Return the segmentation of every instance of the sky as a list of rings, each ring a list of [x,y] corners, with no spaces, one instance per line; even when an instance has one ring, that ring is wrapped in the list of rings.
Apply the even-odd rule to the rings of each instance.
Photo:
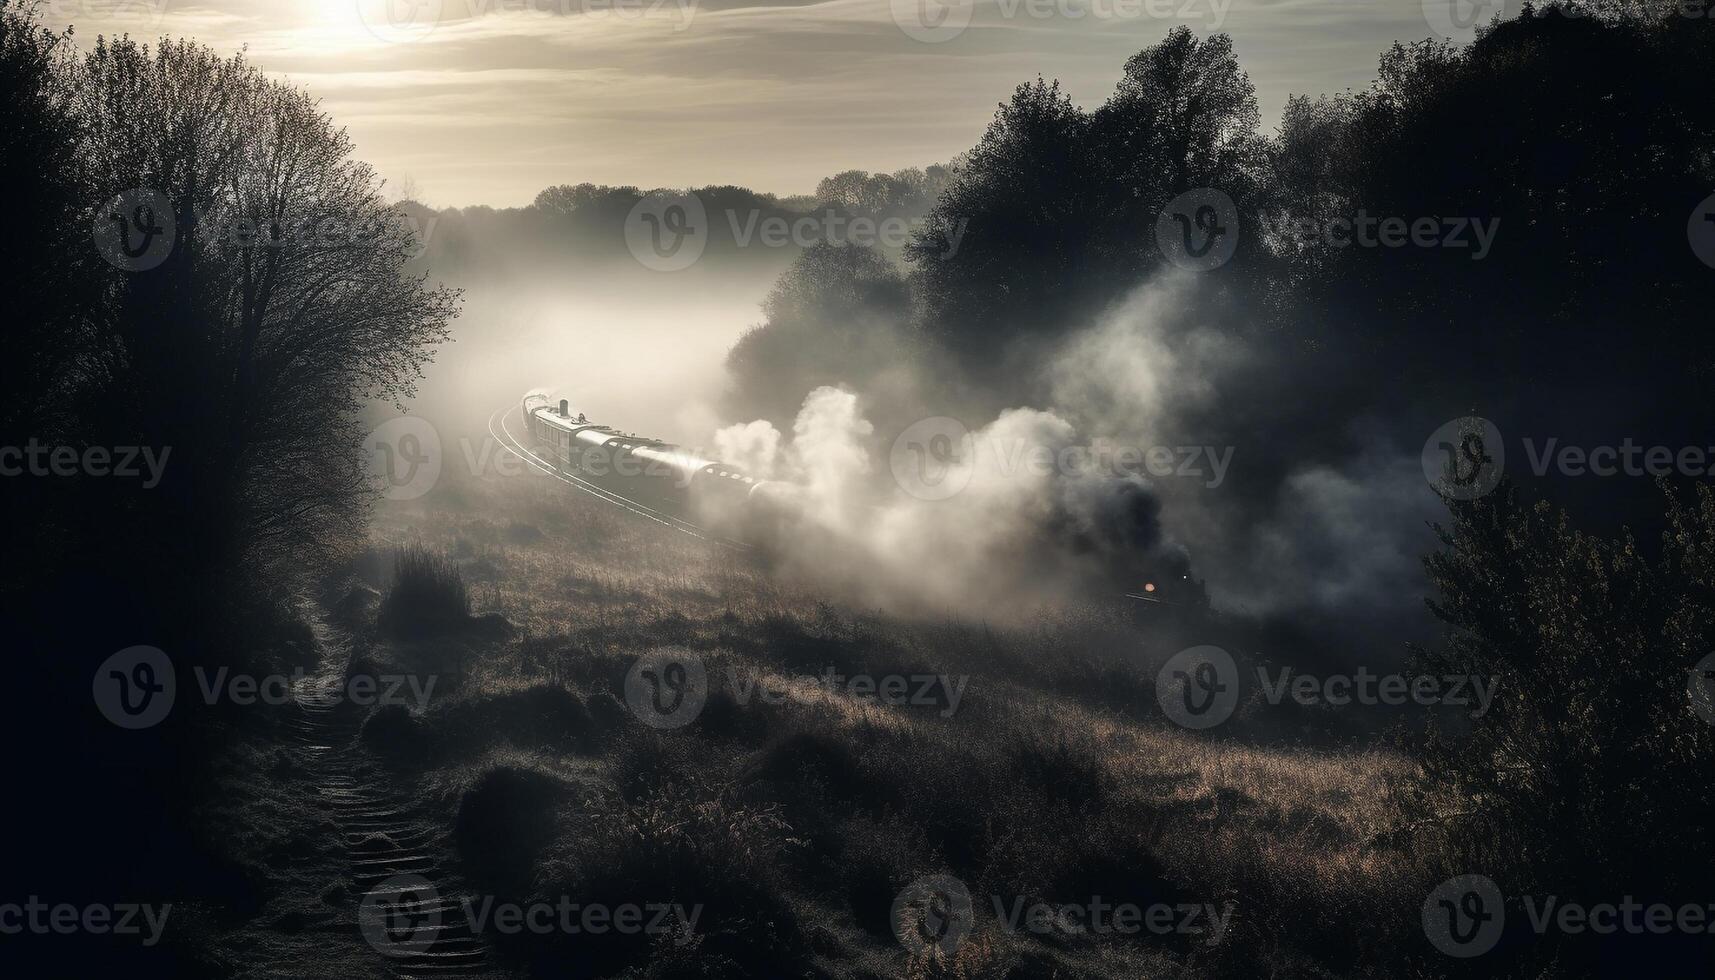
[[[309,89],[354,138],[359,154],[392,183],[433,206],[522,206],[551,184],[586,182],[661,187],[733,184],[781,194],[809,193],[820,178],[847,169],[886,171],[947,161],[978,141],[999,102],[1036,75],[1059,80],[1076,103],[1092,109],[1109,95],[1126,59],[1182,23],[1203,34],[1226,31],[1258,91],[1265,127],[1272,130],[1289,95],[1330,93],[1369,85],[1380,53],[1395,40],[1423,39],[1434,34],[1421,0],[956,0],[836,0],[753,4],[752,0],[47,0],[42,16],[52,26],[74,25],[80,45],[100,34],[192,36],[227,54],[243,48],[260,68]]]

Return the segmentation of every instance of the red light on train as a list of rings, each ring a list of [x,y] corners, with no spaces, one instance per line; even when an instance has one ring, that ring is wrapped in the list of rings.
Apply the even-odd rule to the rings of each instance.
[[[1156,589],[1156,585],[1152,582],[1146,582],[1143,587],[1145,592],[1154,592]]]

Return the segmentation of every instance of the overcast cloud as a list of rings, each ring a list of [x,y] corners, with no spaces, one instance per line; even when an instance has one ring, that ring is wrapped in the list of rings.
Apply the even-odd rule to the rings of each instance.
[[[260,67],[308,86],[357,141],[359,153],[392,180],[411,178],[429,203],[439,206],[527,204],[542,187],[571,181],[677,187],[726,182],[784,194],[809,192],[820,177],[845,169],[887,170],[944,161],[975,143],[1000,100],[1037,73],[1059,79],[1077,102],[1091,108],[1107,97],[1127,57],[1180,24],[1229,32],[1256,85],[1269,128],[1290,94],[1331,92],[1366,85],[1386,44],[1430,35],[1417,0],[1356,4],[1321,0],[1093,0],[978,0],[967,28],[947,41],[925,44],[902,31],[889,0],[830,0],[818,3],[741,5],[733,0],[616,0],[536,0],[533,9],[518,0],[392,0],[402,12],[418,1],[439,18],[391,28],[383,0],[53,0],[46,9],[49,24],[75,24],[82,45],[102,34],[193,36],[226,53],[246,46]],[[922,0],[897,0],[907,19]]]

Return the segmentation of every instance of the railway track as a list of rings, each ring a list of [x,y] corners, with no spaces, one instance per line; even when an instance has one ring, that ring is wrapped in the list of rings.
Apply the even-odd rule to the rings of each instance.
[[[390,775],[368,757],[358,742],[359,715],[341,707],[350,651],[338,634],[312,610],[309,617],[321,657],[317,670],[294,685],[293,698],[298,714],[287,723],[287,738],[318,798],[316,802],[340,835],[345,857],[344,877],[355,906],[339,910],[334,926],[349,936],[353,929],[375,950],[376,967],[404,980],[496,976],[487,942],[469,923],[461,879],[450,865],[452,849],[442,820],[413,806],[403,794],[392,791]]]
[[[643,518],[686,534],[737,551],[749,551],[749,546],[741,542],[722,536],[667,512],[660,510],[564,471],[530,449],[512,433],[505,421],[510,408],[502,408],[489,417],[487,427],[490,434],[502,448],[524,461],[534,469],[582,491]]]

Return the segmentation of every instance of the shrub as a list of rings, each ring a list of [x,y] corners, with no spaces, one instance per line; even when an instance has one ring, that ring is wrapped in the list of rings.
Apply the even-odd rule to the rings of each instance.
[[[1430,605],[1450,629],[1441,649],[1414,651],[1417,672],[1492,677],[1495,691],[1490,709],[1463,738],[1433,734],[1415,747],[1422,774],[1403,803],[1414,819],[1403,836],[1422,847],[1439,874],[1486,873],[1507,893],[1554,892],[1569,902],[1613,901],[1626,894],[1648,901],[1705,901],[1707,883],[1715,873],[1715,794],[1705,769],[1715,746],[1715,728],[1693,712],[1687,688],[1692,669],[1715,645],[1715,494],[1701,486],[1691,508],[1671,496],[1660,559],[1650,562],[1627,533],[1614,541],[1579,532],[1545,503],[1525,508],[1510,485],[1474,501],[1452,504],[1452,527],[1436,528],[1446,548],[1426,561],[1441,597]]]
[[[378,621],[384,631],[398,638],[418,638],[437,635],[461,629],[469,623],[471,606],[467,589],[457,566],[442,553],[415,544],[396,551],[394,580],[381,603]]]
[[[539,684],[530,687],[448,703],[435,709],[426,720],[441,741],[451,749],[467,752],[481,750],[500,739],[519,747],[571,751],[586,748],[595,728],[589,710],[576,694],[557,684]]]
[[[462,794],[453,834],[461,855],[465,858],[473,879],[508,896],[520,897],[529,891],[539,857],[546,846],[554,839],[557,808],[566,795],[566,786],[554,777],[537,771],[511,766],[501,766],[484,773],[473,787]]]

